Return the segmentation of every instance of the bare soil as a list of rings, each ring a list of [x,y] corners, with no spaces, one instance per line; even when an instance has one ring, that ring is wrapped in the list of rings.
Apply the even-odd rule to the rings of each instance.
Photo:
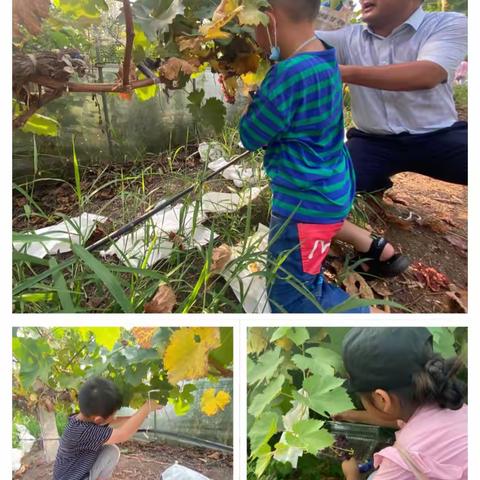
[[[111,480],[160,480],[161,473],[177,462],[181,465],[203,474],[211,480],[224,480],[233,479],[233,456],[215,451],[192,447],[183,447],[154,443],[145,444],[136,442],[127,442],[121,446],[121,456],[119,464]],[[45,462],[42,451],[37,448],[24,458],[22,470],[12,478],[19,480],[35,480],[52,478],[53,465]]]

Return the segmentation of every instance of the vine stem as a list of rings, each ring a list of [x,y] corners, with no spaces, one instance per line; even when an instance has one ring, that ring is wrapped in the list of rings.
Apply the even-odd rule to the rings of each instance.
[[[123,0],[123,7],[125,19],[126,27],[126,45],[123,64],[123,87],[128,90],[130,86],[130,69],[131,65],[133,44],[135,35],[134,29],[132,8],[131,7],[130,0]]]

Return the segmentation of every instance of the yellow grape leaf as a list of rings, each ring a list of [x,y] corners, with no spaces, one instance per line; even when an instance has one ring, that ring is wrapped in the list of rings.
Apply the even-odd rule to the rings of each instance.
[[[253,353],[258,354],[263,352],[267,348],[268,344],[267,333],[265,328],[259,327],[253,327],[248,329],[247,353]]]
[[[212,21],[215,22],[222,19],[226,16],[230,14],[234,11],[239,7],[239,0],[222,0],[221,2],[214,12],[212,17]]]
[[[221,343],[220,338],[220,329],[216,327],[190,327],[176,330],[172,335],[163,357],[164,366],[168,373],[168,379],[171,384],[174,385],[183,380],[192,380],[206,377],[208,373],[208,358],[209,352],[220,347]]]
[[[143,48],[144,50],[148,49],[151,44],[152,44],[145,34],[141,29],[136,26],[134,28],[135,37],[134,38],[134,46]]]
[[[264,12],[260,11],[258,7],[261,6],[270,7],[267,1],[262,2],[258,2],[258,0],[244,0],[242,4],[243,8],[238,17],[241,25],[249,25],[258,26],[259,24],[268,25],[269,21],[269,18]]]
[[[135,327],[130,330],[132,334],[135,338],[137,343],[143,348],[148,349],[152,348],[152,339],[157,329],[154,327]]]
[[[243,83],[244,87],[242,90],[242,95],[248,96],[249,92],[257,90],[265,78],[270,68],[270,64],[266,60],[262,59],[256,72],[252,72],[241,75],[241,79]]]
[[[222,11],[217,14],[218,10],[215,13],[211,22],[208,22],[202,25],[199,30],[202,35],[203,35],[205,40],[227,39],[231,37],[230,33],[220,30],[231,21],[243,10],[243,6],[239,6],[232,11],[226,10]],[[231,2],[225,2],[228,3],[233,3]]]
[[[202,396],[201,403],[201,408],[202,412],[208,416],[213,416],[220,412],[224,410],[226,406],[230,404],[231,400],[231,396],[226,392],[221,390],[215,395],[215,388],[205,390]]]
[[[191,79],[195,79],[199,77],[208,69],[210,63],[206,62],[199,67],[197,72],[192,74],[191,77]]]

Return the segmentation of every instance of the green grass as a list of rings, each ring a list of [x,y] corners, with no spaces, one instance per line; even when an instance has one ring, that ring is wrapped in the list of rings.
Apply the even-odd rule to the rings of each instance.
[[[243,252],[230,267],[236,278],[241,270],[256,262],[266,265],[266,254],[259,254],[256,245],[246,245],[246,240],[255,233],[260,223],[269,225],[270,191],[268,187],[254,202],[236,212],[209,215],[205,225],[218,235],[218,239],[213,239],[201,249],[183,249],[181,245],[176,245],[170,257],[159,262],[152,268],[147,267],[146,257],[142,262],[126,265],[115,259],[104,260],[96,253],[90,253],[80,246],[73,247],[73,256],[65,262],[65,255],[42,260],[31,257],[24,252],[13,252],[13,309],[18,313],[96,312],[101,313],[142,312],[145,304],[152,298],[161,283],[167,283],[176,293],[178,302],[177,313],[215,313],[219,312],[242,313],[243,309],[224,278],[210,273],[213,249],[223,243],[230,245],[244,245]],[[75,175],[71,182],[61,180],[73,197],[73,212],[67,216],[79,215],[82,211],[107,216],[112,221],[108,231],[113,231],[156,205],[161,198],[165,198],[199,181],[205,174],[205,170],[188,167],[188,153],[193,147],[187,144],[162,154],[163,162],[152,158],[135,162],[130,167],[101,170],[91,182],[82,181],[89,170],[82,170],[81,161],[74,153]],[[37,216],[51,224],[64,220],[63,216],[39,203],[35,194],[42,185],[48,185],[53,179],[35,179],[31,182],[15,186],[17,195],[23,196],[28,206],[17,219],[25,222],[28,227]],[[221,177],[199,186],[197,190],[183,201],[185,208],[196,205],[198,215],[198,201],[206,191],[228,191],[234,185]],[[236,129],[226,128],[218,140],[222,143],[229,157],[236,153],[239,139]],[[353,211],[353,220],[363,225],[368,222],[368,205],[359,197]],[[262,168],[262,154],[251,154],[243,163],[259,173]],[[146,243],[149,256],[157,240],[154,230],[147,230]],[[269,283],[272,273],[282,268],[280,259],[277,264],[255,275],[264,275]],[[302,285],[292,279],[292,286],[304,294],[309,295]],[[115,191],[111,199],[101,200],[103,194],[111,189]],[[267,186],[267,180],[263,179],[259,184]],[[182,237],[182,227],[176,236]]]

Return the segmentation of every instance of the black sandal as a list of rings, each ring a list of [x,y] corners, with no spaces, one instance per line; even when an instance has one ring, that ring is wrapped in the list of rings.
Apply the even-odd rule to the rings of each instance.
[[[364,275],[389,278],[397,276],[407,270],[411,263],[411,260],[407,257],[401,254],[395,254],[390,258],[388,260],[382,261],[380,259],[384,249],[389,243],[385,238],[381,237],[374,238],[371,246],[368,252],[364,253],[358,252],[352,262],[358,264],[353,268],[356,272]],[[368,265],[369,268],[366,272],[362,267],[363,264]]]

